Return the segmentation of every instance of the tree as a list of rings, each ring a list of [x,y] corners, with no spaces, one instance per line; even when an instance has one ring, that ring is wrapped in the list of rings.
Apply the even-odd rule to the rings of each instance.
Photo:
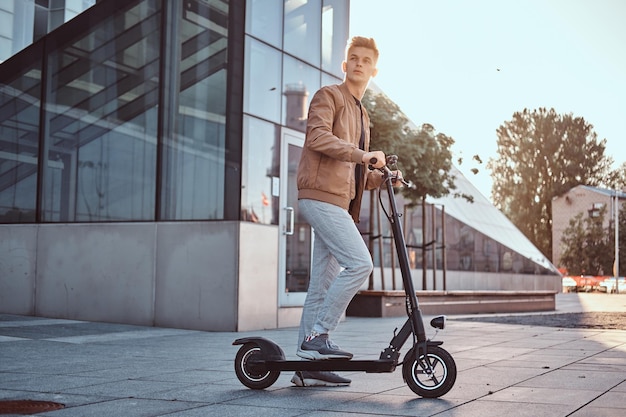
[[[626,184],[626,162],[623,162],[620,167],[614,170],[611,170],[603,180],[601,184],[608,189],[613,190],[621,190]]]
[[[370,150],[380,150],[387,154],[394,154],[398,144],[405,140],[409,131],[409,121],[396,104],[383,94],[374,94],[369,90],[367,90],[362,101],[367,110],[370,117],[371,133],[371,137]]]
[[[438,198],[448,194],[455,189],[454,178],[450,173],[452,165],[452,156],[450,148],[454,142],[452,138],[440,133],[436,133],[433,125],[425,124],[418,128],[412,129],[407,118],[402,114],[398,106],[382,94],[374,95],[368,91],[363,100],[370,116],[371,126],[370,150],[382,150],[386,155],[395,154],[399,156],[398,168],[402,171],[405,178],[409,178],[413,183],[415,187],[402,187],[402,193],[413,204],[421,203],[423,208],[421,213],[425,212],[425,202],[428,195]],[[422,285],[426,289],[426,268],[423,268]],[[426,250],[422,249],[422,265],[426,265]],[[425,230],[425,216],[422,217],[423,230]],[[470,200],[473,197],[462,195]]]
[[[586,213],[580,213],[570,220],[568,228],[565,229],[561,242],[563,249],[561,260],[562,265],[566,267],[569,275],[611,275],[614,256],[612,236],[615,233],[609,233],[602,227],[606,212],[605,206],[596,217],[583,217]]]
[[[437,133],[432,125],[424,124],[418,128],[412,129],[407,118],[402,114],[398,106],[382,94],[374,95],[368,90],[363,100],[371,119],[371,150],[381,150],[387,154],[395,154],[400,156],[398,165],[405,177],[410,179],[416,187],[402,189],[403,193],[411,202],[415,203],[429,196],[437,198],[447,195],[456,188],[454,184],[454,177],[449,173],[452,166],[452,154],[450,149],[454,142],[452,138],[442,133]]]
[[[492,191],[493,202],[531,241],[549,259],[552,253],[552,220],[551,203],[553,198],[580,184],[591,185],[600,185],[613,161],[604,155],[607,139],[598,140],[592,126],[580,117],[575,117],[571,114],[560,115],[553,109],[540,108],[532,111],[525,109],[521,112],[514,113],[512,120],[506,122],[497,129],[497,157],[489,160],[487,167],[491,169],[493,182]]]

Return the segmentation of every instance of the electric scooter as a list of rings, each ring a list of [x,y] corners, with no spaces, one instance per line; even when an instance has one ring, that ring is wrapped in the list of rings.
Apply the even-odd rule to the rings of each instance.
[[[390,223],[398,256],[405,293],[406,311],[408,318],[398,333],[395,328],[390,344],[382,351],[378,360],[358,360],[334,359],[310,361],[306,360],[287,360],[282,349],[271,340],[261,337],[246,337],[235,340],[232,345],[242,345],[237,352],[234,365],[236,374],[240,382],[248,388],[260,390],[270,387],[278,378],[281,371],[362,371],[368,373],[391,373],[401,364],[404,381],[413,392],[425,398],[437,398],[447,393],[455,383],[457,371],[455,361],[449,353],[441,347],[443,341],[434,341],[427,338],[422,316],[411,276],[407,252],[395,199],[392,183],[394,176],[391,170],[386,166],[381,169],[389,198],[390,214],[385,209],[379,190],[379,201]],[[430,325],[439,331],[445,328],[446,316],[442,315],[431,319]],[[401,348],[412,335],[412,346],[405,355],[403,361],[399,362]],[[397,161],[397,156],[387,156],[387,165],[394,165]],[[375,159],[370,163],[375,164]]]

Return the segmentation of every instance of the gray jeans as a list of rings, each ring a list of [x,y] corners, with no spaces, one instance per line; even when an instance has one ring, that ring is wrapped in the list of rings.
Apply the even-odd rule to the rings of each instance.
[[[310,281],[301,319],[298,346],[313,330],[319,333],[326,333],[335,330],[341,317],[351,300],[371,273],[373,269],[372,257],[355,223],[347,211],[335,205],[314,200],[304,199],[299,201],[299,212],[312,227],[315,233]]]

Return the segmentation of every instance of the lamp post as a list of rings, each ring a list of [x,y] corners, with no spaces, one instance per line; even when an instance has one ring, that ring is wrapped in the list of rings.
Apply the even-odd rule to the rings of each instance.
[[[615,211],[614,209],[615,215],[615,253],[614,272],[616,288],[616,294],[619,294],[619,205],[618,190],[616,187],[615,194]]]

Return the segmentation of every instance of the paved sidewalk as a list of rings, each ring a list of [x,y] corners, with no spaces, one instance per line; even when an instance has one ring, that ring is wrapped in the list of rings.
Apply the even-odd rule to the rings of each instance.
[[[51,416],[118,416],[122,417],[149,416],[238,416],[389,416],[538,417],[555,416],[622,417],[626,415],[626,330],[573,329],[467,321],[450,315],[447,329],[437,336],[455,359],[458,369],[457,383],[448,394],[436,400],[417,397],[403,382],[401,368],[390,374],[342,373],[353,379],[351,386],[332,388],[296,388],[290,383],[291,373],[283,373],[272,387],[262,391],[251,390],[241,385],[234,374],[233,361],[238,347],[230,345],[234,339],[248,335],[261,335],[282,345],[289,358],[295,359],[296,328],[239,333],[215,333],[6,315],[0,314],[0,400],[42,400],[65,404],[65,408],[34,415]],[[358,359],[376,359],[391,338],[393,329],[402,325],[403,318],[349,318],[334,333],[335,340]],[[588,294],[560,294],[557,298],[557,312],[598,311],[626,311],[626,295]]]

